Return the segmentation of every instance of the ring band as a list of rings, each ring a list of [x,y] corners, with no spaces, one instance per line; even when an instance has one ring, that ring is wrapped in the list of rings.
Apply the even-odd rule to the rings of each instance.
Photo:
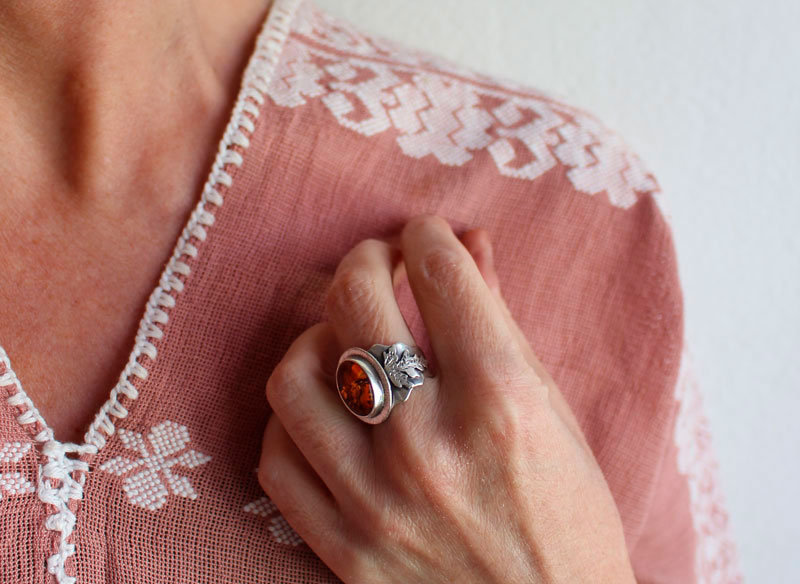
[[[420,352],[416,351],[404,343],[398,342],[391,345],[374,344],[368,351],[358,347],[350,348],[343,352],[337,365],[336,376],[337,390],[344,404],[351,413],[366,423],[377,424],[386,420],[395,404],[406,400],[414,388],[420,386],[425,380],[424,372],[427,367],[427,362]]]

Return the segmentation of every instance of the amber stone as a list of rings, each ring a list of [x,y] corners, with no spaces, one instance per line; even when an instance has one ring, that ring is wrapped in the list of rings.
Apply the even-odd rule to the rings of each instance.
[[[372,387],[368,377],[363,369],[358,363],[351,361],[343,361],[337,372],[339,392],[347,406],[355,413],[363,416],[367,415],[372,411],[374,404],[374,397]]]

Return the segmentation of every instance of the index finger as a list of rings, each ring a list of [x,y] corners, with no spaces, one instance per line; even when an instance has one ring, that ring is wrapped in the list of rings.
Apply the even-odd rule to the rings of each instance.
[[[447,221],[435,215],[421,215],[409,220],[401,235],[401,246],[410,285],[425,325],[443,378],[457,378],[482,384],[500,384],[511,385],[530,380],[532,370],[520,350],[514,335],[470,253],[458,239]]]

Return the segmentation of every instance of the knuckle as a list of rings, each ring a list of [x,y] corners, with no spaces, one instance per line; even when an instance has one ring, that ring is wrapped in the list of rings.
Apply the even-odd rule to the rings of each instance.
[[[267,401],[268,401],[273,410],[284,410],[286,406],[290,406],[293,399],[297,394],[302,382],[302,372],[290,362],[284,361],[277,365],[270,376],[267,381],[266,388]]]
[[[328,295],[326,308],[329,316],[334,322],[345,322],[348,329],[358,331],[365,338],[378,338],[380,331],[390,330],[389,317],[382,305],[384,301],[379,296],[374,280],[370,277],[368,272],[360,270],[345,269],[331,287]]]
[[[506,350],[505,358],[499,359],[497,365],[499,372],[499,380],[504,387],[525,390],[541,383],[533,370],[521,354],[516,354],[510,355]]]
[[[505,399],[497,400],[493,407],[471,412],[468,416],[469,423],[464,425],[463,429],[454,440],[453,448],[458,452],[458,458],[463,459],[461,472],[471,477],[477,473],[489,473],[498,471],[497,461],[510,461],[520,454],[522,444],[527,443],[528,422],[514,404]],[[494,477],[484,477],[493,481]]]
[[[487,350],[482,353],[483,359],[475,360],[469,374],[471,378],[470,382],[476,389],[477,393],[486,395],[505,394],[509,395],[531,390],[529,389],[541,383],[531,368],[523,358],[509,355],[507,350],[500,349],[493,351]]]
[[[337,273],[326,297],[326,308],[331,315],[344,315],[348,317],[352,314],[364,309],[365,305],[375,305],[375,282],[366,270],[355,267],[345,267]]]
[[[523,431],[523,423],[519,411],[514,404],[506,400],[500,400],[496,407],[488,408],[480,414],[481,418],[480,426],[488,439],[487,443],[492,445],[502,452],[506,452],[517,442]]]
[[[462,257],[451,249],[435,248],[425,253],[421,260],[420,271],[428,286],[441,296],[449,296],[467,288],[468,282],[466,267]]]
[[[473,378],[471,393],[477,397],[479,403],[485,403],[487,407],[465,409],[466,423],[464,423],[467,450],[471,450],[478,444],[490,447],[492,451],[498,454],[510,451],[515,445],[527,440],[533,429],[540,426],[542,413],[550,410],[546,397],[542,399],[541,384],[537,383],[535,375],[525,373],[511,374],[502,382],[496,371],[493,379],[488,374]]]

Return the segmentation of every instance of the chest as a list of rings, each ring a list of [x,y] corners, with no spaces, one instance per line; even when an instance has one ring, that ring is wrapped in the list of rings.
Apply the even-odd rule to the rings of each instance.
[[[40,218],[36,221],[23,221],[13,240],[0,241],[0,267],[5,278],[0,291],[0,343],[9,355],[21,384],[59,440],[81,442],[85,431],[95,414],[106,400],[129,356],[147,298],[155,285],[184,219],[143,215],[109,222],[107,216],[85,216],[73,223],[54,212],[61,220]]]

